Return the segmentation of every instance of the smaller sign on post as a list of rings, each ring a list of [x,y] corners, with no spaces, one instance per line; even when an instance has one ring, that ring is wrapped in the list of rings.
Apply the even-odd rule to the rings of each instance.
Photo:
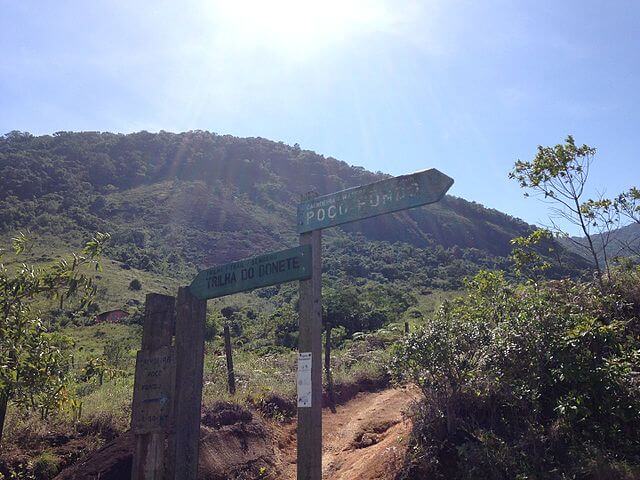
[[[311,275],[311,249],[309,245],[305,245],[242,260],[214,267],[198,273],[189,288],[192,295],[199,299],[204,300],[290,281],[308,279]]]
[[[142,350],[137,353],[131,426],[133,433],[140,434],[167,431],[171,428],[172,394],[175,377],[175,347],[165,346],[155,350]]]
[[[312,379],[311,375],[312,357],[312,352],[300,352],[298,356],[297,383],[297,406],[305,408],[312,406]]]

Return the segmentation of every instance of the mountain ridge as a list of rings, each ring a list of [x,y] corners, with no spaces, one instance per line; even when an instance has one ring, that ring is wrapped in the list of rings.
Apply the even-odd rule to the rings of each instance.
[[[0,138],[0,167],[4,173],[0,186],[0,232],[26,227],[66,237],[79,237],[97,230],[114,233],[109,255],[143,269],[193,270],[296,244],[295,207],[302,195],[310,191],[325,194],[390,177],[380,172],[375,173],[311,151],[261,138],[242,138],[200,131],[178,133],[160,132],[155,134],[143,131],[131,134],[88,132],[59,132],[53,135],[36,136],[21,132],[11,132]],[[501,266],[510,250],[509,239],[529,233],[534,227],[511,216],[456,197],[448,195],[436,204],[352,223],[325,232],[329,244],[338,240],[353,243],[356,238],[386,246],[400,243],[433,253],[440,247],[451,260],[456,258],[481,266]]]
[[[591,236],[599,258],[604,261],[605,257],[605,249],[608,260],[612,260],[618,257],[640,257],[640,224],[636,223],[630,223],[614,230],[607,234],[597,234]],[[591,257],[586,237],[574,236],[568,238],[560,238],[561,242],[565,248],[572,251],[590,261]]]

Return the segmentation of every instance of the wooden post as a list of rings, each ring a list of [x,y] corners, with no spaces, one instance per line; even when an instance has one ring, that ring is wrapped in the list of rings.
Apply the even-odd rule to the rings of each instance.
[[[151,293],[146,295],[145,306],[145,316],[143,328],[142,350],[152,351],[171,345],[174,328],[174,313],[175,297]],[[166,455],[165,440],[167,432],[153,432],[136,435],[136,445],[133,459],[132,480],[163,480],[164,476]]]
[[[407,335],[408,335],[410,330],[409,323],[410,322],[406,321],[404,323],[404,334]]]
[[[331,333],[332,329],[330,324],[327,321],[325,331],[325,351],[324,356],[325,376],[327,384],[327,393],[329,406],[332,412],[332,413],[336,413],[334,393],[333,383],[331,369]]]
[[[3,432],[7,409],[8,403],[8,396],[4,390],[0,390],[0,443],[2,442]]]
[[[300,281],[299,304],[299,355],[311,353],[311,406],[302,407],[298,402],[297,431],[297,480],[321,480],[322,474],[322,384],[322,338],[321,271],[321,230],[315,230],[300,235],[300,245],[312,245],[312,275],[310,279]]]
[[[225,352],[227,368],[228,391],[231,395],[235,395],[236,391],[232,352],[231,338],[229,324],[225,322],[224,327],[224,334]]]
[[[175,480],[196,480],[198,467],[200,426],[203,378],[204,350],[204,330],[206,314],[206,300],[200,300],[193,296],[188,287],[179,287],[176,310],[176,357],[175,434],[175,451],[174,464],[172,468]]]

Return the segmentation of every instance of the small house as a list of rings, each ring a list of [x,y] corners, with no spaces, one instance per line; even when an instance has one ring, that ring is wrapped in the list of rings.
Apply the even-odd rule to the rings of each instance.
[[[96,316],[96,323],[117,323],[121,321],[125,318],[129,316],[129,313],[121,309],[117,309],[108,311],[101,313]]]

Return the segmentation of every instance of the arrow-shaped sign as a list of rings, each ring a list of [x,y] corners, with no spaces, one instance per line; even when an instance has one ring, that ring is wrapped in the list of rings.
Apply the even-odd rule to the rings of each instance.
[[[311,246],[305,245],[266,254],[214,267],[200,272],[194,279],[189,287],[192,294],[200,299],[209,299],[244,291],[290,281],[306,279],[311,276]]]
[[[362,219],[415,207],[439,201],[454,183],[453,179],[435,169],[430,169],[412,174],[390,178],[373,183],[314,198],[300,203],[298,207],[297,224],[297,233],[302,233],[334,226]]]

